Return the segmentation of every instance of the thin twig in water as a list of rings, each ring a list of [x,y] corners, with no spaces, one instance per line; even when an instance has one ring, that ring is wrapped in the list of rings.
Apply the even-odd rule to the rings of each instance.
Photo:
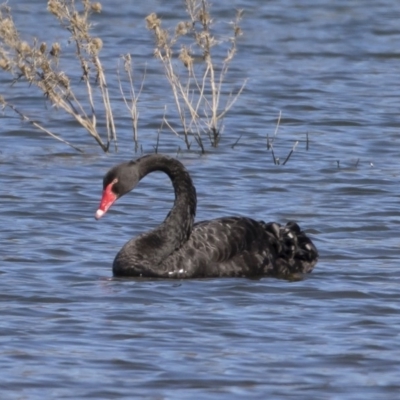
[[[282,113],[281,109],[279,112],[279,114],[275,130],[274,135],[274,139],[277,135],[280,124]]]
[[[233,149],[235,148],[235,147],[239,142],[242,136],[242,134],[241,134],[234,144],[230,147]]]
[[[275,156],[272,144],[271,145],[271,151],[273,158],[274,164],[277,165],[279,160],[278,158],[278,162]]]
[[[158,154],[159,141],[160,135],[160,129],[157,130],[157,135],[156,144],[157,145],[153,146],[155,153],[156,154]]]
[[[129,101],[127,98],[123,89],[120,74],[120,69],[118,64],[117,75],[120,92],[126,107],[130,114],[132,123],[133,134],[133,138],[135,145],[135,152],[137,152],[138,148],[139,141],[138,136],[138,124],[139,114],[137,105],[144,86],[144,82],[146,74],[146,69],[144,72],[141,84],[137,95],[134,87],[133,72],[132,63],[130,54],[126,54],[121,56],[121,57],[124,62],[124,70],[127,76],[129,84]]]
[[[283,163],[282,165],[285,165],[291,156],[292,154],[295,150],[298,144],[298,141],[296,141],[293,147],[289,153],[287,157]]]
[[[82,153],[84,153],[84,151],[78,147],[74,145],[63,139],[57,135],[51,132],[35,121],[31,120],[26,114],[24,114],[17,109],[14,105],[7,103],[3,103],[3,107],[7,107],[11,109],[17,114],[21,117],[22,120],[27,122],[59,141]]]
[[[161,125],[157,132],[157,135],[156,146],[153,146],[156,154],[158,153],[159,141],[160,135],[163,129],[165,119],[166,107],[165,105],[164,110],[164,115],[162,120]]]
[[[282,113],[281,109],[279,112],[278,118],[275,129],[273,137],[270,140],[269,135],[267,132],[267,150],[272,149],[273,145],[273,143],[277,135],[280,124]],[[274,157],[274,161],[275,163],[275,159]]]

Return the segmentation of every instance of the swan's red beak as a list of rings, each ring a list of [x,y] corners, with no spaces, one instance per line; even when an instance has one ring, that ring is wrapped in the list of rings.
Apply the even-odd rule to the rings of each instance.
[[[117,199],[117,195],[116,194],[112,192],[112,187],[115,182],[112,182],[104,189],[99,207],[95,215],[96,220],[100,219]]]

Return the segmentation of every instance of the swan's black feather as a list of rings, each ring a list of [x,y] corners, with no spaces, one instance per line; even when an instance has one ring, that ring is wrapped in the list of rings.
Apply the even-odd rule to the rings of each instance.
[[[127,187],[124,192],[118,193],[118,197],[133,189],[139,180],[151,172],[158,170],[165,172],[171,179],[175,192],[175,203],[164,222],[152,231],[142,234],[125,244],[114,260],[113,271],[115,276],[132,276],[176,278],[225,277],[249,277],[268,276],[287,277],[293,274],[311,272],[318,260],[318,252],[312,242],[295,222],[290,222],[283,226],[276,223],[267,223],[244,217],[226,217],[194,223],[196,208],[196,192],[190,176],[182,164],[175,159],[159,155],[142,156],[138,161],[122,164],[111,169],[104,179],[104,188],[115,178],[120,187]]]

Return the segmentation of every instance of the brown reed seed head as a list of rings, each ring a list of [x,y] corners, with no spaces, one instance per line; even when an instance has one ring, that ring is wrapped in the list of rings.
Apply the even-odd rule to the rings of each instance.
[[[48,11],[54,15],[58,18],[61,18],[63,13],[62,6],[58,0],[49,0],[47,6]]]
[[[93,38],[90,43],[89,46],[89,52],[94,55],[97,55],[102,48],[103,46],[103,41],[99,38]]]
[[[211,23],[210,16],[208,12],[204,10],[200,10],[198,16],[199,20],[203,26],[207,26]]]
[[[43,57],[41,58],[42,62],[40,63],[40,67],[45,75],[51,72],[50,64],[47,58]]]
[[[234,33],[235,37],[238,37],[242,35],[243,33],[240,27],[238,26],[236,26],[234,30]]]
[[[6,18],[0,20],[0,36],[4,41],[5,43],[9,44],[15,40],[17,40],[18,35],[17,34],[14,24],[13,20],[9,17],[4,17]]]
[[[61,72],[58,76],[58,80],[59,84],[67,89],[69,89],[70,84],[70,80],[69,79],[65,74],[66,73]]]
[[[20,63],[18,66],[20,70],[23,75],[28,81],[32,81],[34,80],[34,76],[32,68],[28,65],[23,63]]]
[[[10,71],[11,70],[11,66],[10,61],[4,58],[3,58],[1,59],[0,60],[0,68],[6,71]]]
[[[51,49],[50,54],[51,55],[54,57],[58,57],[60,53],[61,49],[61,48],[60,44],[56,42],[56,43],[53,44]]]
[[[18,50],[21,54],[25,55],[29,55],[31,53],[31,49],[28,43],[24,41],[19,43]]]
[[[175,32],[177,36],[182,36],[187,34],[188,30],[188,25],[189,24],[182,21],[180,22],[179,22],[176,28]]]
[[[152,13],[145,18],[147,25],[147,29],[152,30],[160,27],[161,23],[161,21],[157,16],[155,13]]]
[[[102,11],[102,7],[101,3],[97,2],[96,3],[92,3],[91,6],[91,10],[96,13],[100,13]]]
[[[86,20],[84,15],[80,15],[78,12],[74,12],[71,19],[71,23],[73,27],[78,29],[79,30],[79,34],[82,34],[84,37],[84,33],[88,30],[87,20]]]
[[[39,48],[40,53],[43,54],[46,52],[47,44],[44,42],[42,42]]]
[[[193,59],[188,50],[186,47],[182,47],[179,57],[179,58],[183,63],[185,66],[186,67],[190,69],[192,67],[193,63]]]

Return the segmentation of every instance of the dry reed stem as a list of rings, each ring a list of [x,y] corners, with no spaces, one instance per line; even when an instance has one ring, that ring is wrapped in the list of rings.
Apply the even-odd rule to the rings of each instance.
[[[132,122],[133,134],[133,138],[135,145],[135,152],[137,152],[139,143],[138,132],[138,121],[139,117],[138,106],[138,102],[144,86],[146,71],[144,73],[137,95],[134,87],[133,70],[132,62],[130,54],[126,54],[121,56],[124,63],[124,70],[129,82],[129,101],[125,93],[125,91],[123,90],[119,67],[118,65],[117,73],[120,92],[126,107],[130,114]]]
[[[237,40],[241,34],[240,23],[242,16],[242,11],[238,11],[232,25],[233,35],[228,39],[229,45],[226,56],[221,60],[217,53],[214,59],[214,47],[226,43],[226,39],[215,39],[213,23],[210,13],[210,6],[207,0],[185,0],[186,10],[190,20],[178,22],[173,36],[161,27],[161,21],[154,12],[146,18],[147,28],[153,31],[156,45],[154,54],[162,62],[167,79],[171,86],[175,104],[182,127],[186,146],[190,148],[189,134],[193,136],[204,151],[202,135],[207,134],[213,147],[218,145],[223,127],[223,120],[241,94],[246,84],[246,79],[237,92],[231,91],[224,105],[221,105],[226,79],[230,64],[237,51]],[[176,52],[183,66],[185,73],[176,63]],[[192,41],[191,45],[187,46],[188,40]],[[178,134],[175,128],[173,133]],[[166,122],[167,126],[172,126]]]
[[[274,134],[272,141],[272,143],[275,138],[276,138],[279,128],[282,115],[282,111],[280,109],[279,113],[278,118],[275,129]]]
[[[24,114],[13,105],[5,101],[3,97],[1,95],[0,97],[0,104],[3,109],[5,108],[9,108],[13,110],[14,112],[20,116],[22,120],[27,122],[31,124],[37,128],[38,129],[44,132],[55,139],[62,142],[63,143],[80,152],[83,153],[83,150],[76,146],[63,139],[59,136],[53,133],[47,129],[37,122],[32,120],[32,119],[25,114]]]
[[[101,12],[101,3],[82,0],[83,10],[78,11],[75,0],[49,0],[47,5],[48,11],[54,15],[59,21],[61,26],[71,33],[71,41],[75,43],[76,53],[82,72],[82,78],[86,86],[86,105],[80,101],[71,86],[71,80],[65,72],[59,70],[59,63],[62,52],[61,46],[55,41],[48,50],[47,43],[38,44],[35,38],[31,45],[21,39],[12,19],[10,8],[4,4],[0,6],[0,68],[14,75],[14,81],[25,80],[31,85],[37,86],[54,106],[63,109],[88,131],[104,151],[108,151],[110,143],[113,139],[116,146],[116,133],[106,80],[99,56],[102,46],[102,39],[92,37],[90,33],[91,25],[89,21],[91,14]],[[99,87],[102,99],[102,108],[105,113],[107,137],[106,143],[104,143],[97,129],[97,110],[95,98],[93,92],[93,81]],[[96,73],[93,78],[91,70]],[[88,107],[90,112],[85,111]]]
[[[267,136],[267,150],[271,149],[271,153],[273,158],[273,161],[275,165],[280,165],[280,159],[277,157],[275,155],[273,144],[277,136],[281,120],[282,114],[281,110],[279,113],[275,129],[274,134],[272,139],[269,139],[268,133]],[[300,141],[296,141],[292,148],[285,159],[282,165],[285,165],[289,160],[296,148],[299,142]],[[308,132],[307,134],[307,151],[308,149]]]
[[[297,140],[294,145],[286,158],[282,165],[285,165],[290,158],[293,153],[295,150],[299,142]]]

